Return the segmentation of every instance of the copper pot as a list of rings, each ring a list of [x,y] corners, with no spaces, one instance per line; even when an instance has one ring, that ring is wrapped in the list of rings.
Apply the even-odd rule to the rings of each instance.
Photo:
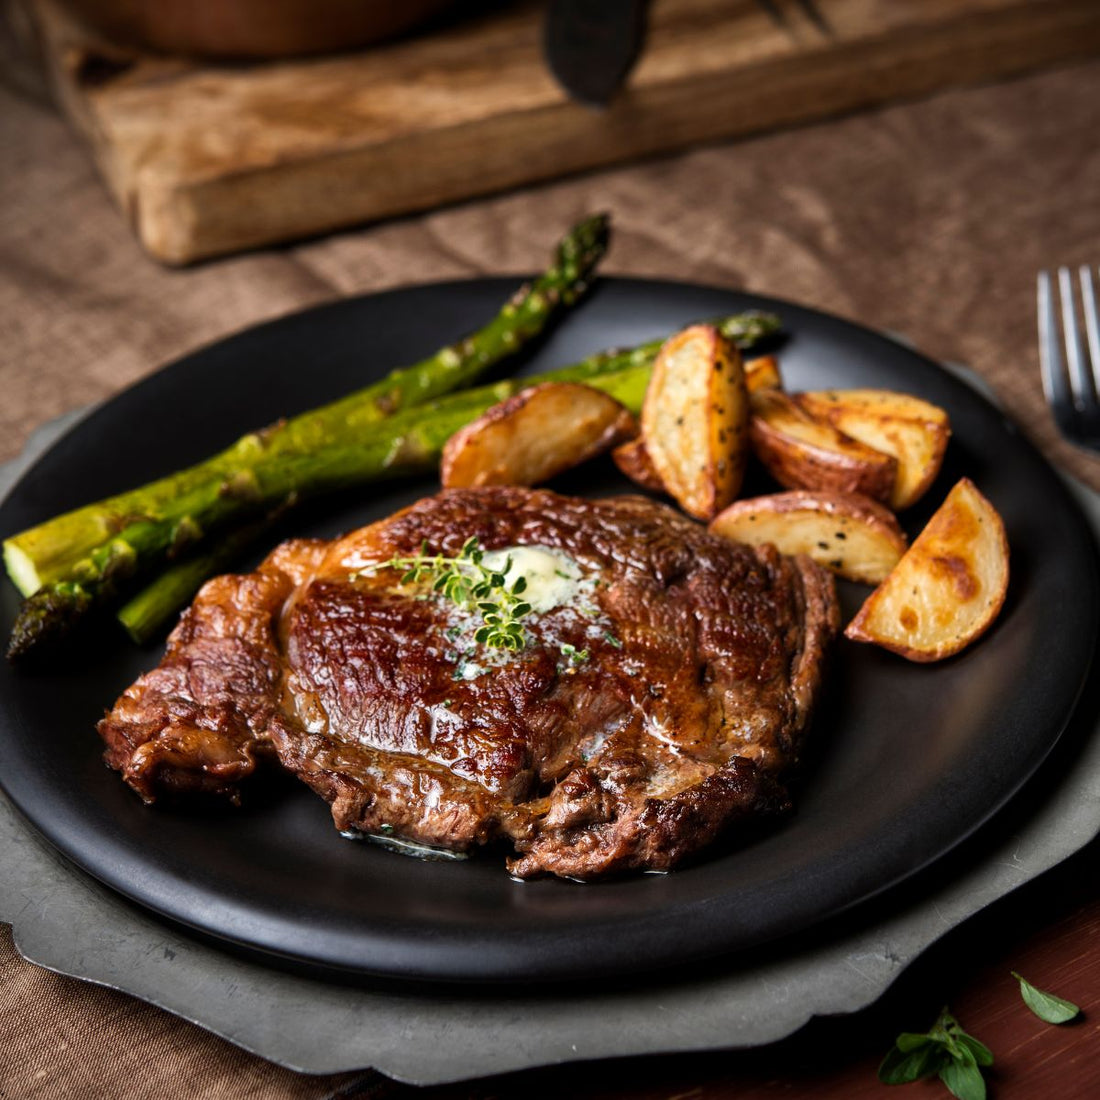
[[[65,0],[66,5],[91,27],[120,44],[165,53],[228,58],[266,58],[323,53],[350,49],[405,33],[455,4],[453,0],[212,0]]]

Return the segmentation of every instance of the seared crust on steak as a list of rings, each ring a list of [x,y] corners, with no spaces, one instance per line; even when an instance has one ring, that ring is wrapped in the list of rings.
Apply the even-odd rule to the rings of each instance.
[[[164,792],[207,791],[232,797],[263,755],[273,756],[329,802],[338,829],[390,835],[457,851],[504,839],[519,853],[508,867],[521,878],[546,873],[584,879],[627,869],[665,870],[742,818],[783,808],[787,801],[778,777],[795,762],[820,683],[825,648],[839,627],[832,577],[809,560],[730,543],[664,506],[639,497],[585,500],[507,487],[444,492],[332,543],[297,541],[282,545],[251,575],[216,578],[205,586],[171,637],[161,666],[136,681],[99,725],[109,761],[147,801]],[[516,653],[472,650],[454,605],[384,564],[422,548],[453,557],[472,535],[486,551],[533,545],[559,552],[580,568],[583,596],[524,619],[529,644]]]

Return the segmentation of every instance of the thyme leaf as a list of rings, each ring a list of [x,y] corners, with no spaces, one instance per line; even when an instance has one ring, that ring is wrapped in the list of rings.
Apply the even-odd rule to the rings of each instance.
[[[401,584],[427,583],[431,591],[461,607],[476,611],[481,616],[483,624],[474,634],[475,641],[490,648],[517,651],[524,649],[529,639],[521,620],[531,612],[532,605],[521,597],[527,587],[527,578],[521,575],[509,586],[505,579],[513,564],[510,555],[500,568],[492,569],[483,564],[484,553],[475,535],[466,540],[457,556],[453,557],[430,553],[427,541],[421,544],[420,552],[414,556],[395,556],[383,565],[401,572]]]

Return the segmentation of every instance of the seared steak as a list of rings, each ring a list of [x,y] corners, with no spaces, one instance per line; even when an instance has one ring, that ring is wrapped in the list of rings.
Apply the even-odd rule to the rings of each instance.
[[[662,505],[635,496],[589,501],[518,488],[446,491],[331,543],[298,540],[281,545],[252,575],[218,577],[205,586],[171,637],[162,664],[130,687],[99,726],[109,762],[148,801],[161,792],[206,791],[233,797],[261,756],[274,756],[330,803],[337,828],[462,851],[502,838],[514,845],[513,874],[588,878],[625,869],[667,869],[742,817],[783,809],[787,800],[778,776],[795,761],[820,681],[824,649],[838,626],[832,577],[808,560],[730,543]],[[512,551],[510,577],[528,575],[523,649],[491,649],[473,639],[481,616],[387,563],[422,551],[454,557],[472,536],[485,551]]]

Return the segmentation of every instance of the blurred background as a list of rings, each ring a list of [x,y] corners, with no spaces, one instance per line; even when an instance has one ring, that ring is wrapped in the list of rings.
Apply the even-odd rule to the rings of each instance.
[[[566,0],[356,2],[349,0],[7,0],[11,51],[29,85],[52,99],[93,157],[113,197],[150,255],[168,264],[181,264],[315,234],[704,142],[738,137],[1067,61],[1098,49],[1095,5],[1061,0],[1025,4],[1017,0],[610,0],[597,4]]]
[[[358,2],[333,0],[3,0],[0,4],[0,371],[24,378],[0,410],[0,458],[18,453],[31,424],[93,401],[202,343],[262,319],[330,297],[439,278],[535,269],[558,231],[589,209],[609,208],[618,228],[607,270],[688,278],[786,296],[909,334],[930,351],[981,364],[993,356],[988,333],[1009,324],[1018,340],[1031,342],[1031,267],[1084,261],[1085,242],[1096,239],[1095,134],[1100,12],[1094,0],[556,0]],[[1036,395],[1030,377],[1009,384],[1009,403]],[[1018,258],[1022,282],[1004,285],[1005,255]],[[929,309],[920,288],[938,291]]]

